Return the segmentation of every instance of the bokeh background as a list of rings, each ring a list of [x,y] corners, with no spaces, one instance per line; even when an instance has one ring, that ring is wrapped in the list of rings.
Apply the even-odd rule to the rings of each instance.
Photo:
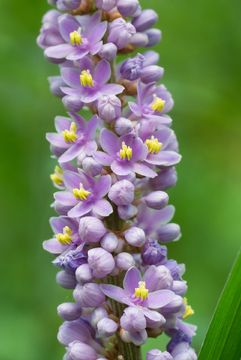
[[[163,31],[163,41],[154,49],[160,53],[160,66],[165,68],[163,82],[173,95],[175,106],[171,113],[174,129],[178,138],[183,159],[177,167],[179,179],[176,187],[169,190],[170,202],[176,206],[175,222],[181,225],[183,235],[180,241],[169,245],[169,257],[187,265],[184,277],[189,287],[187,298],[196,312],[189,321],[198,325],[198,331],[193,343],[194,349],[199,350],[216,304],[240,245],[241,218],[241,142],[240,99],[240,82],[241,44],[240,15],[241,5],[240,1],[208,0],[197,1],[189,0],[140,0],[142,8],[154,8],[159,15],[157,26]],[[60,288],[55,282],[56,268],[51,264],[52,256],[42,250],[42,241],[51,237],[52,233],[47,219],[55,214],[50,207],[54,190],[49,177],[56,163],[50,157],[49,147],[44,134],[55,130],[53,120],[56,115],[66,115],[61,101],[50,94],[47,77],[58,73],[58,68],[46,61],[35,40],[39,32],[42,16],[50,7],[45,0],[1,1],[0,24],[1,79],[0,84],[1,114],[1,184],[0,188],[1,204],[1,233],[0,360],[24,360],[61,359],[65,350],[57,341],[56,336],[58,328],[62,321],[57,317],[56,306],[71,299],[71,292]],[[168,340],[163,336],[147,343],[144,350],[156,347],[161,349]]]

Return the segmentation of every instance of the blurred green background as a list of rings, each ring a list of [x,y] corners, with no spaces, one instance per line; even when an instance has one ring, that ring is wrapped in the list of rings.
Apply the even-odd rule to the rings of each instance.
[[[158,27],[163,31],[163,41],[154,49],[160,53],[160,66],[165,68],[163,82],[172,94],[176,104],[171,113],[174,129],[178,138],[183,159],[177,167],[179,180],[175,188],[169,190],[170,202],[176,206],[175,222],[181,225],[183,235],[180,241],[169,245],[169,257],[187,265],[184,277],[189,287],[187,298],[196,312],[189,321],[198,325],[197,335],[192,345],[198,352],[220,294],[240,245],[241,217],[241,166],[240,76],[241,50],[240,12],[241,3],[237,1],[205,0],[197,2],[192,0],[148,0],[140,0],[142,8],[154,8],[159,15]],[[1,204],[1,257],[0,356],[1,360],[23,360],[61,359],[65,350],[55,339],[61,321],[56,314],[56,306],[71,299],[71,291],[61,289],[55,282],[56,268],[51,264],[52,256],[42,250],[42,241],[51,237],[52,233],[47,221],[54,213],[49,206],[52,201],[53,188],[49,177],[56,163],[50,156],[49,146],[44,133],[54,131],[54,116],[65,114],[61,101],[50,94],[47,77],[58,73],[57,67],[47,62],[35,41],[41,25],[41,18],[50,7],[45,0],[0,1],[1,75],[0,89],[1,103],[1,184],[0,188]],[[164,336],[148,343],[145,348],[161,347],[167,342]]]

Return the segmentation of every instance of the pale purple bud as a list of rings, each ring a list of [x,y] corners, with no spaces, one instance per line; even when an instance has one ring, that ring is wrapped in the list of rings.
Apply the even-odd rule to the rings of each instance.
[[[137,9],[139,4],[138,0],[118,0],[117,5],[117,9],[120,14],[125,17],[130,17],[134,15]]]
[[[141,247],[145,242],[145,234],[143,230],[137,227],[133,227],[129,229],[125,232],[125,238],[128,243],[133,246]]]
[[[84,284],[92,281],[95,277],[93,274],[93,272],[89,265],[90,264],[84,264],[80,266],[79,266],[76,271],[75,274],[77,281],[83,285]]]
[[[77,283],[76,279],[74,275],[69,273],[64,270],[58,272],[56,276],[56,282],[62,287],[66,289],[74,289]]]
[[[145,32],[145,33],[148,37],[148,43],[146,47],[152,47],[159,43],[161,41],[162,37],[162,32],[158,29],[150,29],[146,31]]]
[[[174,167],[170,167],[162,170],[156,173],[159,174],[154,178],[149,180],[150,188],[153,190],[165,190],[171,187],[175,186],[175,185],[177,181],[177,175],[176,171]]]
[[[171,273],[166,267],[166,266],[161,265],[156,267],[157,279],[155,286],[155,290],[170,289],[172,289],[173,283],[173,279],[171,275]]]
[[[133,129],[133,125],[132,121],[123,117],[119,117],[115,122],[115,130],[117,134],[121,136],[131,132]]]
[[[77,9],[80,5],[81,4],[81,0],[62,0],[63,4],[67,7],[68,10],[73,10]]]
[[[106,310],[105,309],[101,307],[99,307],[95,308],[92,312],[91,319],[91,323],[93,326],[97,326],[97,323],[101,320],[105,318],[108,318],[108,314]]]
[[[82,165],[83,169],[85,173],[92,177],[96,176],[100,174],[102,170],[102,165],[95,160],[95,159],[91,157],[87,157],[83,160]]]
[[[181,236],[180,231],[180,227],[179,225],[174,223],[170,223],[162,226],[157,229],[158,239],[159,242],[166,243],[179,240]]]
[[[192,342],[192,337],[189,335],[185,334],[182,330],[178,329],[172,337],[168,344],[167,345],[167,350],[170,352],[172,352],[177,345],[182,342],[185,342],[189,344],[189,346]]]
[[[93,275],[96,277],[104,277],[108,275],[113,269],[115,266],[115,262],[112,255],[108,252],[102,248],[95,248],[88,251],[88,262],[90,267],[93,271]]]
[[[157,349],[153,349],[149,351],[148,351],[146,355],[146,360],[173,360],[173,358],[167,351],[161,352],[161,351]]]
[[[126,205],[118,206],[118,213],[120,218],[124,220],[127,220],[132,218],[136,216],[138,212],[138,208],[137,207],[132,205],[133,204],[128,204],[130,205]]]
[[[102,304],[105,300],[105,296],[101,290],[100,289],[99,285],[95,283],[87,283],[83,286],[79,284],[78,283],[73,293],[73,295],[74,299],[79,306],[86,307],[96,307]]]
[[[110,123],[115,120],[121,116],[121,102],[119,98],[117,96],[113,95],[104,95],[99,98],[98,105],[98,113],[101,119],[106,121],[106,122]]]
[[[69,344],[67,352],[67,360],[97,360],[98,356],[98,355],[94,349],[90,346],[82,342],[77,341],[73,341],[73,342]]]
[[[147,51],[142,54],[145,58],[145,60],[143,64],[143,68],[151,65],[157,65],[159,61],[159,54],[156,52],[152,50],[149,50]]]
[[[194,349],[190,348],[188,342],[181,342],[176,346],[172,352],[172,356],[174,357],[174,360],[197,360],[197,356],[195,353]]]
[[[119,238],[118,239],[118,244],[115,250],[114,249],[114,253],[118,253],[116,254],[123,252],[123,251],[125,247],[125,241],[123,239]]]
[[[64,5],[63,0],[57,0],[57,1],[56,5],[59,10],[63,12],[68,11],[68,8]]]
[[[168,195],[164,192],[160,191],[156,191],[149,194],[145,197],[145,202],[148,207],[156,210],[160,210],[164,208],[168,203],[169,199]]]
[[[119,254],[115,257],[115,263],[118,268],[122,270],[128,270],[130,267],[135,265],[135,260],[134,260],[132,255],[128,253],[124,252],[123,252]]]
[[[124,313],[120,320],[120,324],[123,329],[127,331],[141,331],[146,328],[146,320],[144,315],[142,311],[136,307],[127,307],[124,311]]]
[[[109,35],[107,41],[113,43],[118,47],[116,48],[120,49],[124,47],[128,44],[130,40],[132,35],[134,35],[136,31],[134,26],[130,23],[126,23],[124,19],[122,18],[118,18],[116,19],[110,23],[109,28]]]
[[[164,314],[168,313],[169,314],[173,314],[179,312],[183,306],[183,305],[185,306],[183,302],[183,298],[181,296],[177,295],[175,295],[173,299],[166,305],[162,307],[161,308],[161,312]]]
[[[84,104],[80,99],[80,97],[76,95],[66,95],[62,98],[62,102],[66,110],[72,112],[77,112],[82,109],[82,108]]]
[[[65,205],[64,205],[61,203],[57,201],[55,201],[53,205],[54,205],[54,210],[60,215],[67,215],[68,211],[73,207]],[[50,148],[53,154],[57,156],[58,152],[59,151],[54,151],[53,147],[51,145]],[[62,155],[63,152],[61,150],[61,154],[58,157],[61,155]],[[56,149],[60,149],[58,148],[56,147]]]
[[[51,76],[53,77],[48,77],[48,80],[50,84],[50,90],[53,95],[59,98],[61,98],[65,96],[66,95],[62,92],[61,87],[66,86],[66,84],[63,80],[61,76]]]
[[[115,44],[110,42],[109,42],[105,44],[104,44],[100,50],[99,52],[99,56],[103,59],[108,60],[106,61],[111,61],[115,59],[117,54],[117,50],[118,50]]]
[[[87,344],[91,342],[92,339],[89,330],[82,324],[77,321],[66,321],[59,327],[59,331],[57,336],[58,340],[62,345],[66,346],[70,343],[75,340],[82,341]]]
[[[134,18],[132,21],[132,23],[136,29],[137,32],[140,32],[145,31],[152,27],[157,21],[158,19],[158,15],[154,10],[150,9],[144,9],[139,16]]]
[[[132,16],[133,18],[139,16],[140,15],[142,10],[140,4],[139,4],[136,11],[135,12]]]
[[[181,281],[175,280],[177,281],[173,281],[173,285],[171,290],[177,295],[179,295],[183,297],[186,293],[187,292],[187,288],[188,288],[185,281]]]
[[[134,183],[136,179],[136,175],[135,172],[131,172],[130,174],[126,175],[118,175],[118,180],[127,180],[131,182],[132,183]]]
[[[118,245],[118,240],[115,234],[113,233],[106,233],[102,239],[101,238],[100,244],[102,248],[109,252],[113,252],[116,248]]]
[[[166,246],[162,246],[158,244],[157,240],[152,239],[148,238],[142,251],[141,256],[145,264],[150,265],[154,265],[166,259],[167,254],[167,250]]]
[[[96,218],[89,216],[87,216],[80,219],[79,230],[79,234],[84,243],[85,242],[90,243],[99,241],[104,235],[107,231],[102,222],[102,221]]]
[[[135,34],[134,34],[131,39],[130,42],[133,46],[140,47],[144,47],[148,45],[148,36],[144,33],[139,32]]]
[[[141,330],[143,331],[137,332],[129,332],[129,335],[132,342],[137,346],[138,346],[142,345],[146,343],[148,339],[147,333],[145,329]]]
[[[171,259],[171,260],[166,261],[164,265],[170,270],[173,280],[182,280],[181,276],[182,274],[182,270],[180,266],[176,261]]]
[[[156,311],[155,318],[156,319],[152,319],[147,317],[146,319],[147,327],[151,328],[152,329],[156,329],[162,326],[166,322],[165,317],[161,314],[157,312]]]
[[[108,195],[108,196],[112,202],[113,201],[116,205],[129,205],[134,199],[134,186],[130,181],[126,180],[121,180],[117,182],[110,188]]]
[[[144,84],[148,84],[152,82],[158,82],[162,78],[164,71],[164,69],[163,68],[156,65],[152,65],[144,68],[143,69],[141,74],[140,79]]]
[[[96,0],[96,6],[97,8],[102,10],[106,12],[108,12],[114,8],[116,6],[117,0]]]
[[[145,58],[140,54],[138,53],[135,57],[131,59],[127,59],[122,65],[120,69],[120,72],[123,78],[129,80],[133,81],[138,79],[140,77],[142,69],[142,65]]]
[[[111,336],[115,334],[118,328],[118,326],[116,322],[112,320],[107,318],[104,318],[98,322],[97,327],[98,333],[101,337],[106,338]]]
[[[68,321],[72,321],[77,319],[81,316],[82,312],[82,308],[78,305],[75,303],[67,302],[62,304],[57,307],[57,311],[59,316],[60,317],[64,320]]]
[[[85,248],[81,251],[77,250],[72,250],[62,254],[56,258],[53,262],[54,265],[63,269],[70,273],[74,274],[76,269],[81,265],[87,262],[87,252]]]

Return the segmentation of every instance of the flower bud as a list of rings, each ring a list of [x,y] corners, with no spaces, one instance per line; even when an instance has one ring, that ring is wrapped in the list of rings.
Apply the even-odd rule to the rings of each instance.
[[[124,220],[127,220],[132,218],[136,216],[138,212],[138,208],[137,207],[132,205],[133,204],[128,204],[130,205],[126,205],[118,206],[118,213],[120,218]]]
[[[124,252],[123,252],[119,254],[115,257],[115,263],[118,268],[122,270],[128,270],[130,267],[135,265],[135,262],[131,254]]]
[[[81,0],[62,0],[62,2],[66,7],[69,10],[75,10],[80,6],[81,2]]]
[[[144,84],[148,84],[152,82],[158,82],[162,78],[164,71],[164,69],[163,68],[156,65],[152,65],[144,68],[143,69],[141,74],[140,79]]]
[[[70,343],[75,340],[82,341],[87,344],[91,342],[92,339],[89,330],[82,324],[77,321],[66,321],[59,327],[59,331],[57,336],[58,340],[62,345],[66,346]]]
[[[97,326],[97,323],[101,320],[105,318],[108,318],[108,314],[106,310],[105,309],[101,307],[99,307],[95,308],[92,312],[91,319],[91,323],[93,326]]]
[[[136,179],[136,176],[134,172],[131,173],[127,175],[118,175],[118,180],[127,180],[131,182],[132,183],[134,183]]]
[[[145,32],[145,33],[148,37],[148,43],[146,47],[152,47],[159,43],[160,42],[162,38],[162,34],[160,30],[158,29],[150,29],[146,31]]]
[[[133,124],[130,120],[123,117],[119,117],[115,122],[115,130],[117,134],[121,136],[131,132],[133,129]]]
[[[133,24],[137,32],[140,32],[145,31],[152,27],[157,21],[158,19],[158,15],[154,10],[150,9],[144,9],[138,17],[136,17],[132,20],[132,24]]]
[[[166,305],[162,307],[161,306],[161,311],[164,315],[168,313],[169,314],[173,314],[179,312],[183,306],[183,298],[181,296],[177,295],[175,295],[173,299]]]
[[[60,317],[64,320],[68,321],[72,321],[77,319],[81,316],[82,312],[82,308],[78,305],[75,303],[67,302],[62,304],[57,307],[57,311],[59,316]]]
[[[164,208],[168,203],[169,199],[168,195],[164,192],[160,191],[156,191],[149,194],[145,197],[145,202],[148,207],[156,210],[160,210]]]
[[[194,349],[190,348],[188,343],[186,342],[181,342],[176,346],[172,352],[172,356],[173,356],[175,360],[187,360],[185,359],[192,360],[197,360],[197,356],[195,353]]]
[[[146,320],[147,326],[148,327],[152,329],[156,329],[162,326],[166,322],[165,317],[161,314],[157,312],[155,312],[155,317],[154,319],[152,318],[148,318],[147,316]]]
[[[118,18],[116,19],[110,23],[109,28],[109,35],[107,41],[110,42],[114,43],[117,47],[118,49],[122,49],[124,47],[128,44],[130,40],[132,35],[134,35],[136,31],[134,26],[130,23],[126,23],[124,19],[122,18]]]
[[[92,177],[96,176],[100,174],[102,170],[102,165],[95,160],[95,159],[91,157],[87,157],[83,160],[82,165],[83,169],[86,174]]]
[[[62,98],[62,102],[66,110],[72,112],[77,112],[81,110],[84,104],[80,99],[79,96],[75,95],[66,95]]]
[[[148,36],[144,33],[138,32],[136,33],[131,37],[130,42],[133,46],[138,47],[144,47],[148,45],[148,40],[149,42]]]
[[[122,316],[120,320],[120,323],[121,327],[127,331],[141,331],[146,328],[146,320],[144,315],[143,312],[136,307],[129,306],[124,310],[124,314]]]
[[[67,359],[70,360],[97,360],[98,356],[98,355],[94,349],[90,346],[84,343],[85,342],[74,341],[73,342],[69,344],[67,352]]]
[[[102,10],[106,12],[108,12],[114,8],[116,6],[117,0],[96,0],[96,6],[97,8]]]
[[[145,329],[141,330],[143,331],[137,332],[129,332],[129,335],[131,340],[136,346],[140,346],[146,343],[148,339],[147,333]]]
[[[97,325],[98,334],[102,337],[105,338],[109,337],[115,334],[118,328],[118,326],[116,322],[112,320],[107,318],[104,318],[100,320]]]
[[[125,232],[125,238],[128,243],[133,246],[141,247],[145,242],[145,234],[143,230],[139,228],[135,227],[133,227],[129,229]]]
[[[152,239],[148,238],[142,251],[141,256],[145,264],[150,265],[155,265],[160,262],[166,259],[167,254],[167,250],[166,246],[162,246],[158,244],[157,240]]]
[[[120,14],[125,17],[130,17],[135,13],[137,9],[139,4],[138,0],[118,0],[117,5],[117,9]]]
[[[59,10],[63,12],[68,11],[68,9],[63,2],[63,0],[57,0],[57,1],[56,5]]]
[[[50,84],[50,90],[53,95],[59,98],[61,98],[65,96],[66,95],[62,92],[61,87],[66,86],[66,84],[63,80],[61,76],[51,76],[53,77],[48,77],[48,80]]]
[[[134,186],[130,181],[126,180],[121,180],[117,182],[110,188],[108,195],[108,196],[112,202],[113,201],[116,205],[129,205],[134,199]]]
[[[170,270],[173,280],[182,280],[181,275],[185,272],[185,268],[183,272],[183,270],[181,266],[174,260],[171,259],[164,263],[165,267],[166,267]]]
[[[173,281],[173,285],[171,290],[177,295],[179,295],[183,297],[186,293],[187,292],[187,288],[188,288],[185,281],[181,281],[175,280],[177,281]]]
[[[157,349],[153,349],[149,351],[148,351],[146,355],[146,360],[173,360],[173,358],[167,351],[161,352],[161,351]]]
[[[121,102],[119,98],[117,96],[113,95],[104,95],[99,98],[98,105],[98,113],[101,119],[106,121],[106,122],[110,123],[115,120],[121,116]]]
[[[81,251],[77,250],[72,250],[57,257],[53,262],[54,265],[59,267],[65,270],[70,273],[74,274],[76,269],[81,265],[87,262],[87,252],[85,248]]]
[[[135,57],[131,59],[127,59],[122,65],[120,69],[120,72],[123,78],[129,80],[133,81],[138,79],[140,76],[141,75],[144,58],[142,55],[138,53]]]
[[[167,243],[172,241],[176,241],[180,239],[181,235],[180,231],[180,227],[179,225],[174,223],[170,223],[162,226],[157,229],[158,241],[162,242],[163,243]]]
[[[109,252],[113,252],[116,248],[118,244],[118,240],[115,234],[113,233],[106,233],[102,239],[101,238],[100,244],[102,248]]]
[[[159,61],[159,54],[156,52],[152,50],[149,50],[147,51],[142,54],[145,58],[145,61],[143,63],[143,68],[149,66],[153,65],[157,65]]]
[[[79,234],[83,242],[90,243],[99,241],[104,235],[107,231],[102,222],[102,221],[96,218],[89,216],[85,216],[87,217],[83,217],[80,219],[79,230]]]
[[[115,250],[114,249],[114,253],[118,253],[116,254],[123,252],[123,251],[125,247],[125,241],[122,239],[118,238],[118,244]]]
[[[105,44],[104,44],[100,50],[99,52],[99,56],[103,59],[108,60],[106,61],[111,61],[115,59],[117,54],[117,50],[118,50],[115,44],[110,42],[109,42]]]
[[[93,271],[93,275],[96,277],[104,277],[106,276],[112,271],[115,266],[115,262],[112,255],[108,252],[105,250],[101,248],[95,248],[88,251],[88,262],[90,267]]]
[[[189,335],[185,334],[182,330],[178,329],[172,337],[168,344],[167,345],[167,350],[170,352],[172,352],[177,345],[182,342],[185,342],[189,344],[189,346],[192,342],[192,337]]]
[[[74,289],[77,283],[76,279],[74,275],[69,273],[64,270],[58,272],[56,276],[56,282],[62,287],[66,289]]]
[[[159,174],[154,178],[149,180],[149,183],[152,190],[165,190],[171,187],[175,186],[175,185],[177,181],[177,175],[176,171],[174,167],[170,167],[162,170],[156,173]]]
[[[73,295],[74,299],[79,306],[84,307],[96,307],[100,305],[101,305],[101,303],[105,301],[105,296],[101,290],[100,289],[99,285],[95,283],[87,283],[82,286],[83,285],[77,284],[77,285],[73,293]]]
[[[95,277],[93,274],[93,272],[89,265],[90,264],[84,264],[80,266],[76,269],[75,276],[77,280],[77,281],[83,285],[84,284],[92,281]]]

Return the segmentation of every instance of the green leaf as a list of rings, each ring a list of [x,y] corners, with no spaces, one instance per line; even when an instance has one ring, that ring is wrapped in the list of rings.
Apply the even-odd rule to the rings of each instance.
[[[241,360],[241,253],[239,252],[236,261],[229,275],[229,277],[223,291],[214,314],[203,344],[199,355],[198,360]]]

